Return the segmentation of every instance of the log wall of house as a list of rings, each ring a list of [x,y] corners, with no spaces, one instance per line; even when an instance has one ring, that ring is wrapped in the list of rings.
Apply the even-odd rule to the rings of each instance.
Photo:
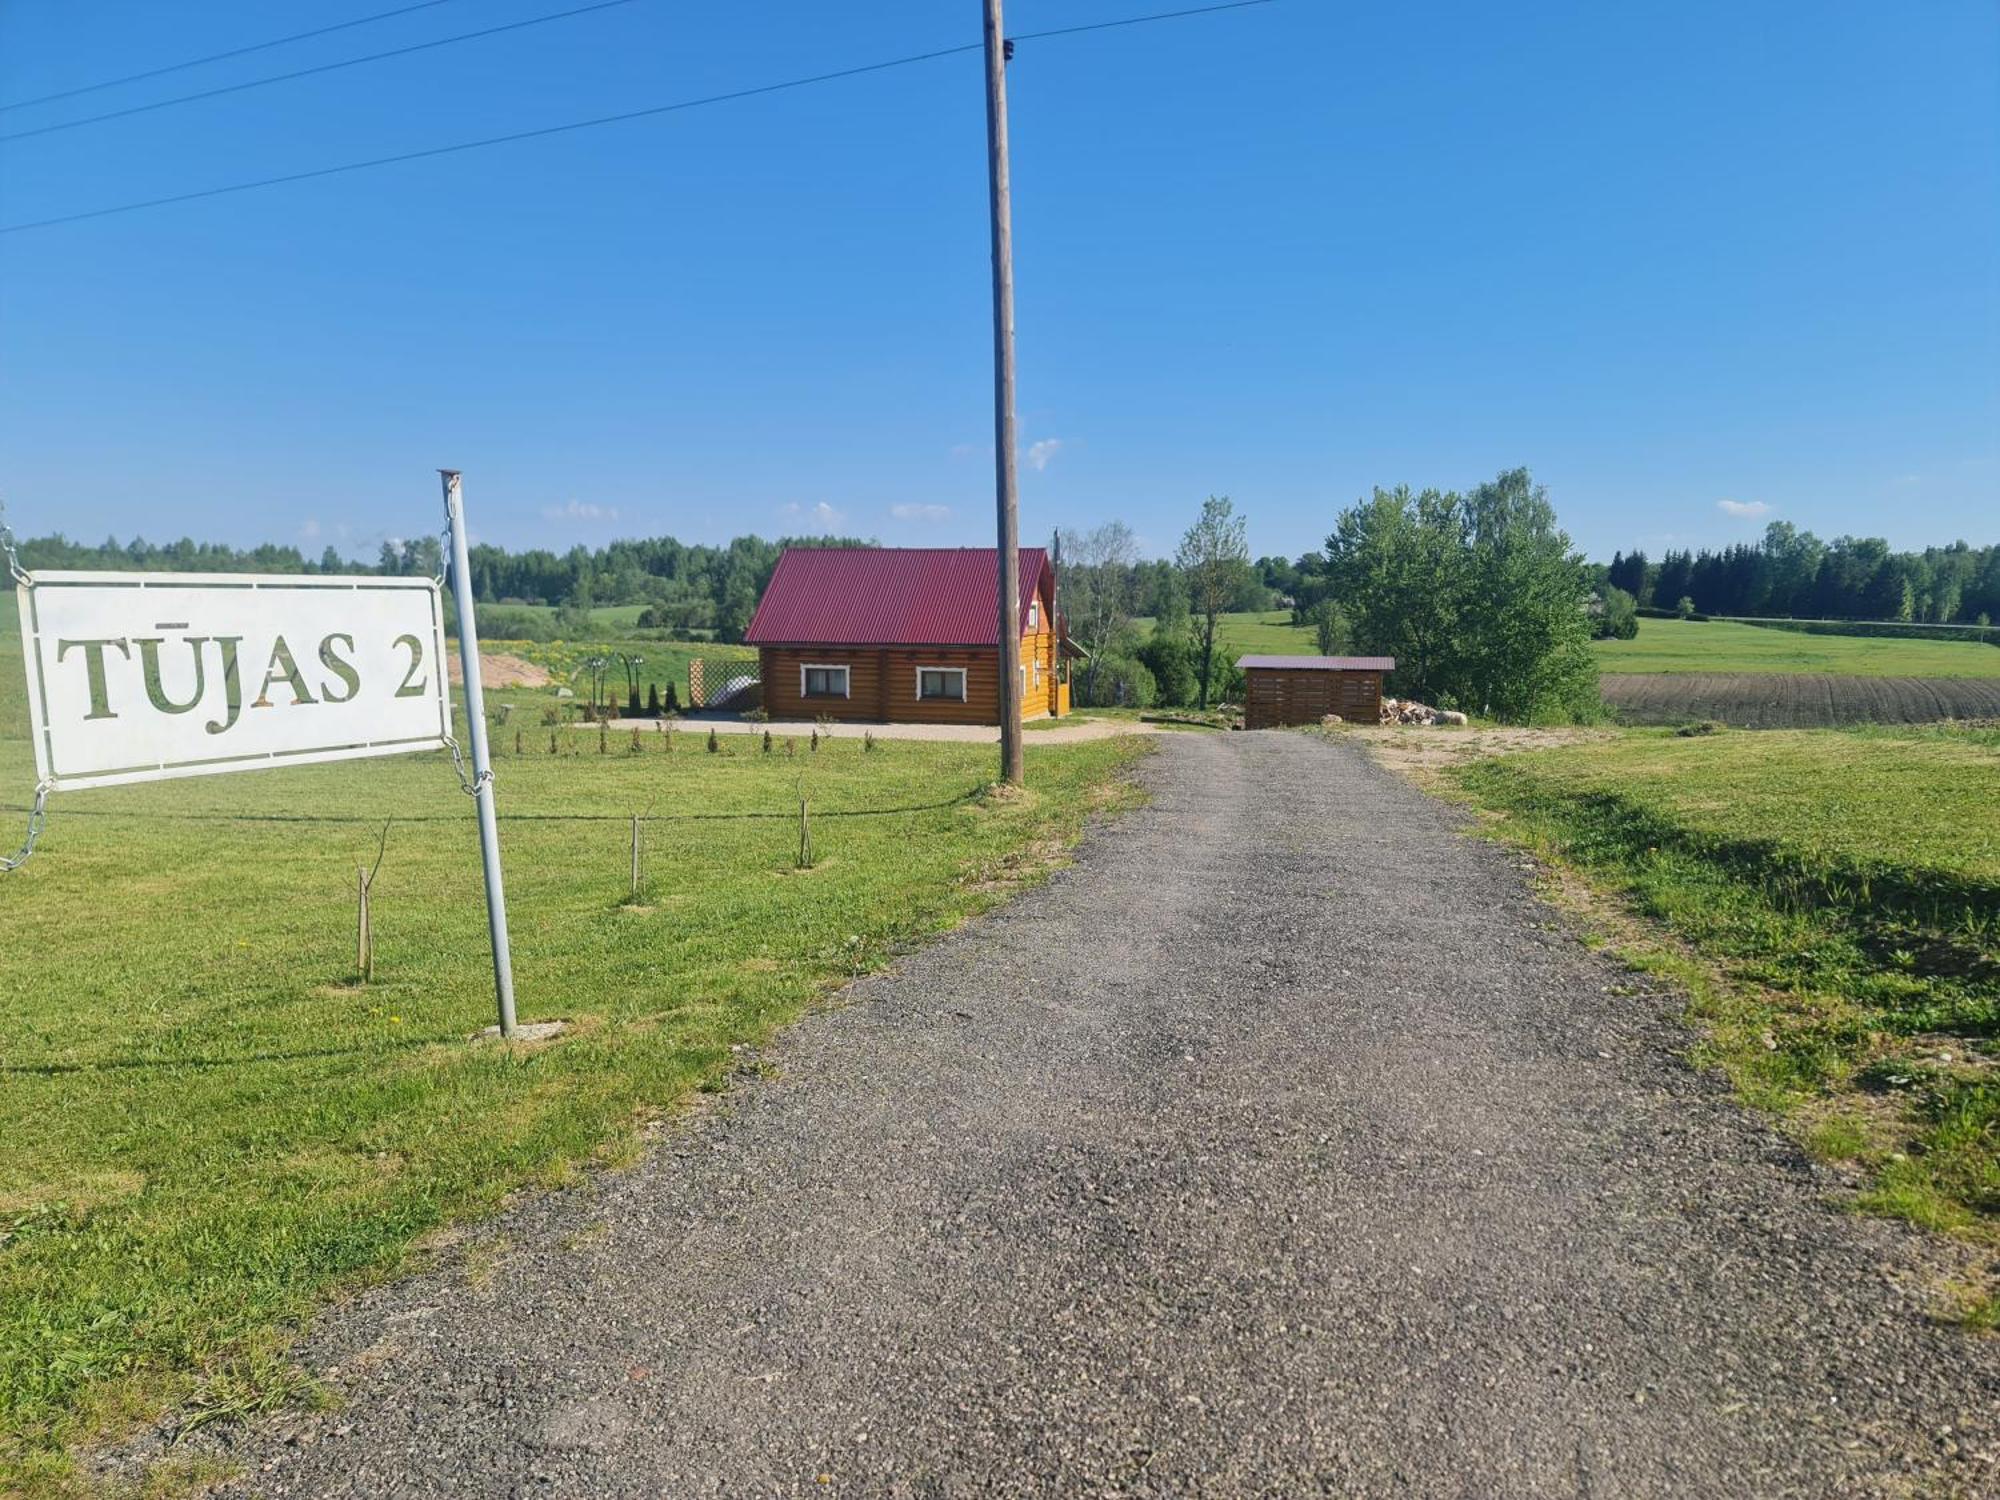
[[[759,649],[763,705],[771,718],[808,720],[823,715],[840,721],[998,724],[998,651],[985,647],[886,647],[787,645]],[[1050,618],[1049,600],[1044,589],[1036,627],[1022,634],[1023,718],[1038,718],[1059,711],[1055,637]],[[966,673],[965,701],[917,698],[919,668],[963,668]],[[845,698],[805,697],[802,692],[803,666],[847,666],[850,690]]]

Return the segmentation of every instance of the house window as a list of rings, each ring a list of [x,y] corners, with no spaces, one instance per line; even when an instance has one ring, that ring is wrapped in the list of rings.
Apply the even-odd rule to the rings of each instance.
[[[1040,617],[1039,600],[1030,601],[1027,616],[1027,623],[1029,631],[1038,630],[1040,625]]]
[[[849,694],[849,668],[844,665],[816,665],[808,664],[801,667],[801,696],[808,698],[847,698]]]
[[[966,671],[962,668],[944,668],[922,667],[917,671],[917,695],[920,700],[937,699],[964,702],[966,698]]]

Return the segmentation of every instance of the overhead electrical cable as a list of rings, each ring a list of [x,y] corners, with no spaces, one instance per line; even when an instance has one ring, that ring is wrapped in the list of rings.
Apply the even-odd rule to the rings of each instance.
[[[0,135],[0,143],[23,140],[300,79],[488,37],[631,4],[635,0],[594,0],[594,3],[374,53],[331,62],[75,119]]]
[[[0,112],[44,104],[167,75],[175,72],[256,53],[450,3],[454,0],[420,0],[412,4],[314,29],[158,67],[149,70],[91,83],[44,95],[0,104]]]
[[[984,42],[974,42],[802,77],[618,113],[148,199],[49,218],[0,226],[0,235],[22,233],[62,225],[235,194],[560,135],[828,83],[982,50]],[[1222,3],[1132,17],[1083,26],[1019,34],[1007,40],[1022,42],[1273,4],[1275,0],[1230,0]]]

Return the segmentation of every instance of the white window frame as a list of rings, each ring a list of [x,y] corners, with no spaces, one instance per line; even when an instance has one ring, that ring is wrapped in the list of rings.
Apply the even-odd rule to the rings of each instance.
[[[800,697],[807,700],[837,698],[846,700],[851,698],[851,664],[817,663],[801,662],[800,667]],[[808,675],[811,671],[837,672],[841,674],[841,690],[838,694],[810,692],[807,687]]]
[[[963,667],[935,665],[928,666],[920,665],[915,669],[915,689],[917,701],[926,702],[952,702],[963,703],[967,701],[968,685],[968,670]],[[923,675],[927,672],[955,674],[960,682],[958,695],[926,695],[923,690]]]
[[[1027,619],[1028,630],[1040,630],[1040,608],[1038,599],[1030,600]]]

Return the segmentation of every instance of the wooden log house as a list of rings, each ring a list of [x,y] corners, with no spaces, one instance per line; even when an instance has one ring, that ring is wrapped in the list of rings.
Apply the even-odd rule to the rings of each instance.
[[[999,660],[996,549],[987,548],[804,548],[789,548],[782,554],[744,638],[759,650],[763,706],[772,718],[997,725]],[[1043,548],[1019,549],[1022,718],[1066,714],[1070,687],[1059,670],[1061,647],[1054,566]]]

